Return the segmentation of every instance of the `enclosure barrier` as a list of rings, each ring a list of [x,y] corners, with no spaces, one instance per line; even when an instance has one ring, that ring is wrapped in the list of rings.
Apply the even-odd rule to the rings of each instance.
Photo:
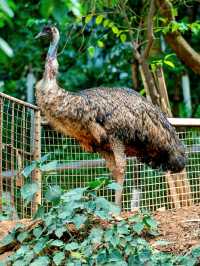
[[[72,188],[87,186],[90,181],[100,177],[107,177],[111,178],[109,171],[105,166],[105,161],[97,154],[85,153],[73,138],[66,137],[50,128],[46,123],[41,123],[40,113],[37,107],[4,94],[0,92],[0,213],[4,214],[8,214],[10,218],[20,218],[31,217],[37,208],[38,204],[43,203],[47,209],[51,206],[44,201],[44,194],[49,185],[59,185],[64,191]],[[177,208],[199,203],[200,197],[200,119],[170,119],[170,122],[176,127],[179,137],[185,143],[188,159],[186,168],[181,174],[171,174],[153,170],[140,162],[134,158],[127,158],[127,165],[123,196],[123,210],[130,210],[137,207],[146,208],[153,211],[160,208],[164,209]],[[26,178],[22,175],[22,170],[27,166],[31,164],[32,160],[39,160],[44,154],[49,154],[48,161],[50,167],[43,168],[42,176],[40,170],[35,170],[30,177]],[[31,204],[26,205],[20,193],[21,187],[25,184],[33,181],[39,184],[40,190],[36,193],[35,198]],[[110,200],[114,200],[114,191],[103,188],[98,193]]]

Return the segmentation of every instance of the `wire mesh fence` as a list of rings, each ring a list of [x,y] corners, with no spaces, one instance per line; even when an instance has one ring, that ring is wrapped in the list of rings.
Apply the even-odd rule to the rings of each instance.
[[[38,111],[36,107],[1,93],[0,96],[0,211],[2,214],[6,214],[11,218],[15,219],[25,217],[31,217],[35,207],[33,202],[27,205],[22,198],[20,190],[25,182],[30,182],[31,177],[25,181],[21,173],[24,168],[31,163],[31,162],[35,157],[35,147],[37,147],[37,140],[35,134],[35,115]]]
[[[55,131],[47,125],[40,125],[40,114],[36,106],[31,105],[0,93],[0,213],[9,212],[12,218],[18,218],[31,217],[36,209],[37,205],[41,201],[47,208],[51,207],[44,200],[44,196],[45,192],[49,186],[56,185],[61,186],[63,190],[67,190],[77,187],[85,187],[91,181],[101,177],[113,178],[105,166],[105,161],[97,154],[86,153],[81,148],[74,138],[66,137]],[[127,165],[123,196],[123,210],[130,210],[137,207],[146,208],[152,211],[160,208],[167,209],[195,204],[200,202],[200,119],[196,120],[196,125],[194,128],[191,124],[184,125],[184,118],[177,128],[177,130],[179,136],[186,146],[188,160],[186,168],[182,173],[172,175],[151,169],[134,158],[127,158]],[[21,174],[23,169],[27,166],[31,164],[32,160],[37,160],[45,154],[49,154],[48,158],[49,162],[56,162],[53,169],[44,171],[40,181],[40,172],[34,171],[30,177],[26,179]],[[33,181],[41,183],[41,191],[36,196],[35,200],[31,203],[27,205],[22,198],[20,191],[22,186],[27,182]],[[114,200],[114,191],[102,187],[99,194],[112,201]]]
[[[188,161],[185,171],[180,174],[168,174],[152,169],[141,163],[136,158],[127,158],[127,165],[123,196],[123,210],[130,210],[137,207],[144,208],[151,210],[155,210],[161,208],[167,209],[176,207],[187,206],[200,201],[200,189],[199,185],[200,169],[200,127],[193,128],[187,125],[187,127],[177,127],[178,134],[186,146]],[[59,164],[55,171],[48,172],[43,174],[43,182],[42,191],[44,192],[48,184],[61,186],[64,190],[77,187],[82,187],[87,186],[89,182],[97,178],[104,177],[112,177],[105,166],[105,162],[98,154],[94,154],[83,152],[79,145],[74,139],[66,137],[47,126],[43,126],[42,133],[42,154],[50,153],[50,160],[57,160]],[[104,188],[98,193],[110,200],[114,200],[114,191]]]

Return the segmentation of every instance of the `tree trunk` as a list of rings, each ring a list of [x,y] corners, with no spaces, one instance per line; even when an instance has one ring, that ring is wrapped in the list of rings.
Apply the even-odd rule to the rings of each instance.
[[[164,36],[167,42],[175,52],[181,61],[182,61],[196,73],[200,75],[200,54],[195,51],[182,36],[178,30],[174,32],[169,32]],[[171,2],[168,0],[156,0],[156,4],[162,16],[163,16],[167,19],[164,25],[168,25],[170,22],[175,21],[175,19],[173,15],[173,11]]]

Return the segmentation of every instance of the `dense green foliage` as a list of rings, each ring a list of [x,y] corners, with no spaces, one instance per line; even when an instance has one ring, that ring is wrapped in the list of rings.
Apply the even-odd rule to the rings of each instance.
[[[19,224],[3,241],[4,245],[16,240],[19,247],[14,254],[7,258],[7,265],[12,265],[16,266],[21,265],[27,266],[52,265],[63,265],[72,266],[91,265],[124,266],[128,265],[169,266],[177,265],[181,266],[188,265],[192,266],[197,262],[200,252],[198,248],[192,251],[188,255],[182,256],[176,256],[160,252],[150,245],[146,239],[154,237],[157,233],[157,223],[148,213],[144,211],[124,219],[119,216],[119,209],[103,198],[95,196],[99,185],[92,181],[87,188],[79,188],[63,193],[61,191],[59,187],[50,187],[45,196],[46,200],[52,202],[54,205],[48,213],[44,213],[42,206],[38,211],[35,218],[41,220],[37,226],[28,231],[24,231]],[[164,245],[169,244],[165,241],[159,241],[156,245]],[[115,189],[115,182],[108,185],[110,189]],[[1,265],[5,265],[2,261]]]
[[[23,1],[5,0],[0,2],[0,17],[1,37],[12,49],[0,43],[0,74],[1,80],[0,90],[4,92],[26,100],[26,80],[28,72],[32,70],[37,80],[41,78],[43,70],[43,64],[48,43],[41,41],[35,40],[34,37],[45,23],[57,23],[62,35],[59,51],[60,74],[59,81],[66,90],[76,90],[103,85],[108,86],[117,86],[134,87],[131,74],[131,65],[133,62],[133,53],[129,33],[131,32],[134,39],[137,38],[139,22],[141,17],[146,17],[148,10],[148,1],[127,1],[115,0],[109,1],[105,0],[97,1],[59,0]],[[193,108],[193,115],[198,116],[200,109],[199,104],[200,86],[199,79],[177,59],[176,55],[165,58],[172,53],[168,46],[164,53],[159,48],[154,50],[149,60],[153,65],[157,62],[163,63],[171,102],[173,109],[175,115],[183,116],[187,113],[182,102],[181,76],[184,71],[189,72],[190,77]],[[177,18],[177,23],[171,23],[164,28],[161,26],[163,18],[157,16],[154,30],[157,40],[168,31],[172,31],[179,29],[190,43],[194,49],[199,50],[200,33],[199,14],[198,15],[199,4],[194,1],[173,1],[174,9],[174,13]],[[140,35],[141,42],[145,42],[145,25]],[[140,79],[138,90],[144,94],[143,87]],[[126,16],[128,17],[131,25],[127,25]]]

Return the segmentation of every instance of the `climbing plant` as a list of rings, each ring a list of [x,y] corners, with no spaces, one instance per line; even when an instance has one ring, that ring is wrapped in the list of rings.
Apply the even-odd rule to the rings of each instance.
[[[59,187],[50,187],[46,193],[45,200],[54,204],[48,213],[45,213],[42,206],[38,211],[33,222],[30,226],[24,228],[19,224],[9,235],[5,237],[1,244],[5,247],[13,247],[13,242],[15,247],[15,252],[4,261],[0,265],[22,265],[26,266],[49,265],[66,265],[70,266],[87,265],[121,265],[125,266],[132,265],[174,265],[191,266],[196,264],[200,255],[200,249],[196,248],[186,255],[181,256],[177,256],[158,251],[156,245],[164,245],[169,244],[165,241],[157,241],[153,248],[149,243],[148,239],[153,238],[157,233],[157,223],[146,211],[142,211],[123,219],[119,215],[119,209],[105,199],[95,195],[101,184],[95,181],[90,183],[88,187],[84,188],[79,188],[63,193]],[[108,185],[108,189],[115,189],[115,182]]]

